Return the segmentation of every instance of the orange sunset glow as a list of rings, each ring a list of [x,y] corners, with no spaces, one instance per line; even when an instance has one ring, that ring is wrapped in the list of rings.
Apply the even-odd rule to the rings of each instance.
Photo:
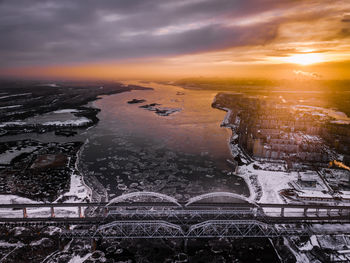
[[[0,0],[0,263],[56,263],[126,262],[141,263],[216,263],[225,262],[248,263],[299,263],[350,262],[350,0]]]
[[[276,78],[294,78],[293,71],[301,70],[321,75],[325,78],[336,79],[348,78],[347,71],[350,61],[350,3],[346,1],[263,1],[266,3],[256,5],[254,1],[240,2],[223,1],[216,4],[205,1],[184,1],[156,4],[151,2],[142,4],[142,9],[136,9],[127,5],[109,9],[91,4],[85,7],[55,2],[25,8],[9,1],[0,2],[0,11],[3,22],[2,31],[6,37],[1,39],[1,55],[0,74],[4,76],[95,78],[111,79],[124,78],[178,78],[191,76],[256,77],[266,76],[266,69],[270,70],[269,76]],[[22,33],[12,30],[18,24],[27,24],[28,29]],[[30,26],[34,27],[37,22],[39,26],[31,31]]]

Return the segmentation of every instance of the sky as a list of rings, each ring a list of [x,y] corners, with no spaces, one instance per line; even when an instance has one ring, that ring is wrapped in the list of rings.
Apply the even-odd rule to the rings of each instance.
[[[45,1],[33,0],[0,0],[0,76],[39,77],[102,78],[108,79],[129,78],[176,78],[205,76],[214,77],[318,78],[331,79],[350,79],[350,0],[202,0],[63,0],[49,0]]]

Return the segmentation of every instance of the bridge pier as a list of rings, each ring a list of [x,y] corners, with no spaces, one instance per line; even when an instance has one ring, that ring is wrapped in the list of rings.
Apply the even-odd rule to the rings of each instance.
[[[284,207],[281,208],[281,212],[280,216],[283,217],[284,217]]]
[[[184,252],[187,253],[188,251],[187,247],[188,249],[188,238],[185,238],[184,241]]]
[[[304,212],[303,213],[305,217],[307,216],[307,212],[308,208],[304,208]]]
[[[97,244],[95,239],[93,237],[91,240],[91,252],[94,252],[96,250]]]
[[[78,217],[80,218],[84,218],[84,213],[80,205],[78,208]]]
[[[52,206],[50,207],[51,213],[51,218],[54,218],[55,216],[54,207]]]
[[[27,210],[25,206],[23,209],[23,218],[27,218],[28,217],[27,212]]]

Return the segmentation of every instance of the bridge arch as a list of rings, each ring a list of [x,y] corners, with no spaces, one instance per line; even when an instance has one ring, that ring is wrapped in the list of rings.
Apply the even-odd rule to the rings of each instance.
[[[196,196],[195,196],[189,199],[185,205],[186,206],[188,206],[196,202],[200,201],[204,199],[216,197],[228,197],[238,199],[247,202],[256,206],[258,206],[255,202],[244,196],[229,192],[213,192],[204,194]]]
[[[108,204],[106,206],[112,205],[112,204],[121,202],[128,199],[136,197],[154,197],[166,200],[167,201],[173,203],[178,206],[181,207],[183,206],[174,198],[164,194],[153,192],[143,191],[139,191],[141,192],[133,192],[121,195],[110,200]]]

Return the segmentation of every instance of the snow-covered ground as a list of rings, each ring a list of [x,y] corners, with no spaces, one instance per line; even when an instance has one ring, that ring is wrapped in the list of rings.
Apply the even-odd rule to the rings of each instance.
[[[23,153],[29,153],[34,151],[38,148],[33,146],[29,146],[19,149],[15,149],[18,147],[13,147],[0,155],[0,164],[10,164],[13,159]]]
[[[4,122],[0,123],[0,129],[1,127],[12,126],[20,126],[36,124],[41,124],[47,126],[53,126],[51,125],[60,126],[82,126],[87,124],[91,122],[92,121],[85,117],[79,117],[81,118],[77,118],[69,120],[55,120],[43,122],[42,123],[36,122],[31,122],[33,121],[27,122],[22,121]]]
[[[1,127],[12,126],[22,126],[27,124],[26,122],[20,121],[13,121],[9,122],[4,122],[0,123],[0,129]]]
[[[346,205],[349,203],[340,203],[323,189],[328,189],[320,177],[317,183],[321,185],[322,192],[320,189],[297,189],[295,185],[298,178],[298,173],[296,172],[270,171],[255,169],[257,162],[247,165],[239,166],[238,175],[245,179],[250,191],[249,199],[257,203],[264,204],[303,203],[308,202],[332,205]],[[313,201],[298,201],[297,197],[293,200],[288,199],[279,193],[285,189],[292,189],[296,189],[298,196],[313,197]],[[328,211],[325,209],[316,210],[311,208],[307,210],[307,216],[312,217],[332,215],[339,215],[337,210]],[[304,208],[287,208],[283,211],[285,216],[304,216]],[[281,208],[264,208],[263,210],[266,215],[271,216],[281,216]],[[344,198],[348,196],[348,192],[344,191],[340,196]],[[320,198],[328,198],[330,201],[316,201]]]
[[[331,260],[326,262],[340,262],[350,262],[350,237],[345,235],[311,235],[307,241],[303,241],[298,237],[284,237],[284,243],[294,255],[298,263],[314,263],[325,262],[319,260],[326,260],[325,255],[329,254],[329,256],[334,258],[334,261]],[[322,252],[319,256],[319,258],[315,257],[315,252],[321,248]],[[328,230],[337,232],[335,227],[334,229],[334,225],[330,225]],[[327,228],[327,226],[322,226],[323,228]],[[349,227],[347,224],[346,226],[348,229]],[[341,227],[345,227],[342,224]]]
[[[79,110],[75,109],[61,109],[63,110],[59,110],[52,112],[56,114],[67,113],[76,113],[80,112]]]
[[[87,260],[92,254],[93,253],[89,253],[83,256],[77,255],[76,255],[72,257],[68,263],[82,263],[86,261],[84,260]]]
[[[22,121],[16,121],[6,122],[0,123],[0,127],[12,126],[35,125],[42,124],[40,125],[50,126],[54,125],[61,126],[78,126],[76,127],[82,126],[88,124],[92,122],[91,120],[85,117],[79,117],[74,115],[74,113],[79,113],[80,111],[76,109],[63,109],[39,115],[32,117],[27,118]],[[22,105],[20,105],[13,105],[18,107]],[[10,107],[12,106],[7,106]]]
[[[80,112],[79,110],[75,109],[61,109],[63,110],[59,110],[43,114],[33,117],[28,118],[24,120],[27,124],[40,124],[50,126],[48,125],[69,126],[81,126],[91,122],[91,120],[85,117],[79,117],[74,115],[74,113],[76,113]]]
[[[41,203],[43,202],[38,202],[28,198],[20,197],[16,195],[0,195],[1,204],[30,204]]]
[[[3,99],[15,97],[22,96],[30,95],[33,93],[22,93],[20,94],[15,94],[11,95],[3,96],[0,97],[0,100]]]
[[[85,145],[87,141],[85,143],[77,154],[77,159],[75,163],[75,170],[72,172],[71,177],[70,186],[70,190],[62,195],[62,196],[58,198],[58,200],[64,197],[74,197],[76,200],[76,202],[80,202],[83,200],[91,200],[92,196],[92,192],[91,188],[86,185],[84,181],[83,177],[79,172],[78,165],[80,157],[81,152]],[[74,202],[74,199],[69,201]]]
[[[70,191],[63,194],[56,200],[62,199],[66,202],[72,203],[73,202],[83,202],[87,200],[85,199],[90,199],[91,195],[90,190],[82,181],[81,176],[73,173],[71,176],[71,180]],[[21,197],[14,195],[0,195],[0,199],[2,204],[28,204],[43,203],[26,198]],[[60,208],[55,208],[55,217],[78,217],[78,207],[62,207]],[[27,208],[27,213],[28,217],[50,217],[51,213],[50,208]],[[0,217],[8,218],[15,217],[23,217],[23,210],[17,210],[0,208]]]
[[[81,117],[79,118],[74,120],[56,121],[50,121],[42,123],[42,125],[49,126],[55,125],[56,126],[81,126],[87,124],[91,122],[91,120],[90,120],[85,117]]]
[[[261,188],[261,192],[262,194],[261,198],[257,201],[260,203],[285,203],[284,199],[280,196],[279,192],[283,189],[290,188],[289,183],[292,181],[297,180],[297,173],[292,172],[292,173],[273,171],[257,170],[253,168],[254,163],[250,163],[252,164],[241,166],[239,167],[238,174],[243,177],[247,179],[248,175],[256,175],[257,182]],[[254,189],[257,188],[251,184],[253,183],[249,180],[246,180],[250,189]],[[257,193],[251,193],[253,199]]]
[[[82,177],[77,171],[77,166],[75,170],[71,175],[70,186],[70,190],[58,197],[54,203],[60,200],[67,203],[78,202],[86,202],[87,200],[91,200],[92,193],[90,188],[85,184]],[[0,202],[3,204],[28,204],[43,203],[26,198],[20,197],[16,195],[0,195]],[[55,208],[55,217],[78,217],[78,207],[63,207],[61,208]],[[50,208],[27,208],[27,213],[28,217],[49,217],[51,214]],[[23,217],[23,211],[21,210],[6,209],[0,208],[0,217]],[[78,157],[79,159],[79,152]]]
[[[0,107],[0,110],[5,109],[19,108],[20,107],[24,105],[12,105],[10,106],[6,106]]]

